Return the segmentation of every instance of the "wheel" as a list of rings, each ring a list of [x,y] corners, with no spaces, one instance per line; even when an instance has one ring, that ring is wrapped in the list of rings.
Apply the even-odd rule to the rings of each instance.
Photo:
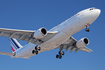
[[[59,54],[61,54],[61,51],[59,51]]]
[[[42,50],[41,49],[41,47],[38,47],[38,51]]]
[[[62,57],[62,55],[59,55],[59,59],[63,58]]]
[[[87,28],[86,27],[86,32],[89,32],[91,30]]]
[[[38,51],[35,51],[36,54],[38,54]]]
[[[57,58],[60,56],[57,54],[56,57]]]
[[[35,52],[35,50],[33,50],[32,53],[33,55]]]
[[[37,50],[37,46],[36,45],[35,50]]]
[[[63,50],[62,55],[64,55],[65,54]]]

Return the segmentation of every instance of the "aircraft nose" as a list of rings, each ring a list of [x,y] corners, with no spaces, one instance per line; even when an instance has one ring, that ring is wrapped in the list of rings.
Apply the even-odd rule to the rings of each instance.
[[[100,15],[101,11],[100,9],[95,9],[94,12],[95,10],[94,15],[95,20],[99,15]]]
[[[101,10],[99,9],[94,9],[94,10],[91,14],[91,18],[90,16],[91,23],[95,20],[97,19],[101,12]]]
[[[100,9],[96,9],[97,17],[100,15],[101,11]]]

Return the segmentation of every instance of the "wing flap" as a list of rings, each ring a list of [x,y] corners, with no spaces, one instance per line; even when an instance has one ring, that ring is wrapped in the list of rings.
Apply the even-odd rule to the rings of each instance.
[[[22,31],[19,35],[17,31],[17,34],[16,32],[14,36],[13,33],[8,33],[4,32],[1,36],[9,37],[9,39],[12,38],[18,39],[18,41],[22,40],[30,42],[36,44],[36,40],[31,37],[31,33],[32,34],[31,32],[29,35],[25,33],[23,35]],[[21,33],[22,33],[22,34],[21,35]],[[11,35],[12,35],[12,36],[11,37]]]
[[[35,39],[34,41],[31,35],[36,31],[24,30],[10,29],[0,28],[0,36],[10,37],[8,38],[10,39],[11,38],[15,38],[21,40],[29,41],[33,43],[35,43]]]
[[[86,47],[81,48],[78,50],[82,51],[87,52],[92,52],[92,50]]]
[[[16,33],[18,35],[24,35],[25,33],[26,36],[31,35],[29,34],[34,32],[36,31],[24,30],[12,29],[10,29],[0,28],[0,33],[2,37],[2,34],[6,33],[4,34],[10,34],[10,35],[14,33]]]

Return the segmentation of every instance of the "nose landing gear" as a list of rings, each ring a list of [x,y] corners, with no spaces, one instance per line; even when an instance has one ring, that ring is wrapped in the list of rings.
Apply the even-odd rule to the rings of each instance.
[[[91,25],[88,23],[86,23],[86,27],[85,31],[87,32],[91,31],[90,30],[88,27]]]
[[[85,31],[88,32],[91,30],[88,28],[86,28]]]

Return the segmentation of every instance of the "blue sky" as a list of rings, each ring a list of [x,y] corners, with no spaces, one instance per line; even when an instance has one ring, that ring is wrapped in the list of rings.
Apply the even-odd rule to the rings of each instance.
[[[90,43],[87,47],[92,49],[94,51],[90,53],[88,53],[79,51],[76,55],[75,52],[70,53],[70,51],[67,51],[61,60],[55,58],[56,54],[58,53],[59,49],[55,49],[50,51],[48,51],[41,53],[38,55],[31,57],[31,59],[27,60],[29,59],[10,58],[9,56],[0,55],[0,70],[23,70],[78,70],[105,70],[105,40],[105,25],[104,21],[105,17],[104,11],[105,13],[105,0],[0,0],[0,28],[22,29],[25,30],[36,30],[42,27],[44,27],[48,30],[64,21],[69,18],[75,14],[80,11],[91,7],[95,7],[101,9],[101,13],[97,20],[90,26],[90,30],[91,30],[88,34],[83,28],[83,30],[73,35],[73,37],[77,39],[78,40],[84,37],[85,37],[89,38],[90,42]],[[7,37],[0,37],[0,51],[5,52],[11,52],[10,44]],[[20,41],[21,44],[24,45],[28,42]]]

